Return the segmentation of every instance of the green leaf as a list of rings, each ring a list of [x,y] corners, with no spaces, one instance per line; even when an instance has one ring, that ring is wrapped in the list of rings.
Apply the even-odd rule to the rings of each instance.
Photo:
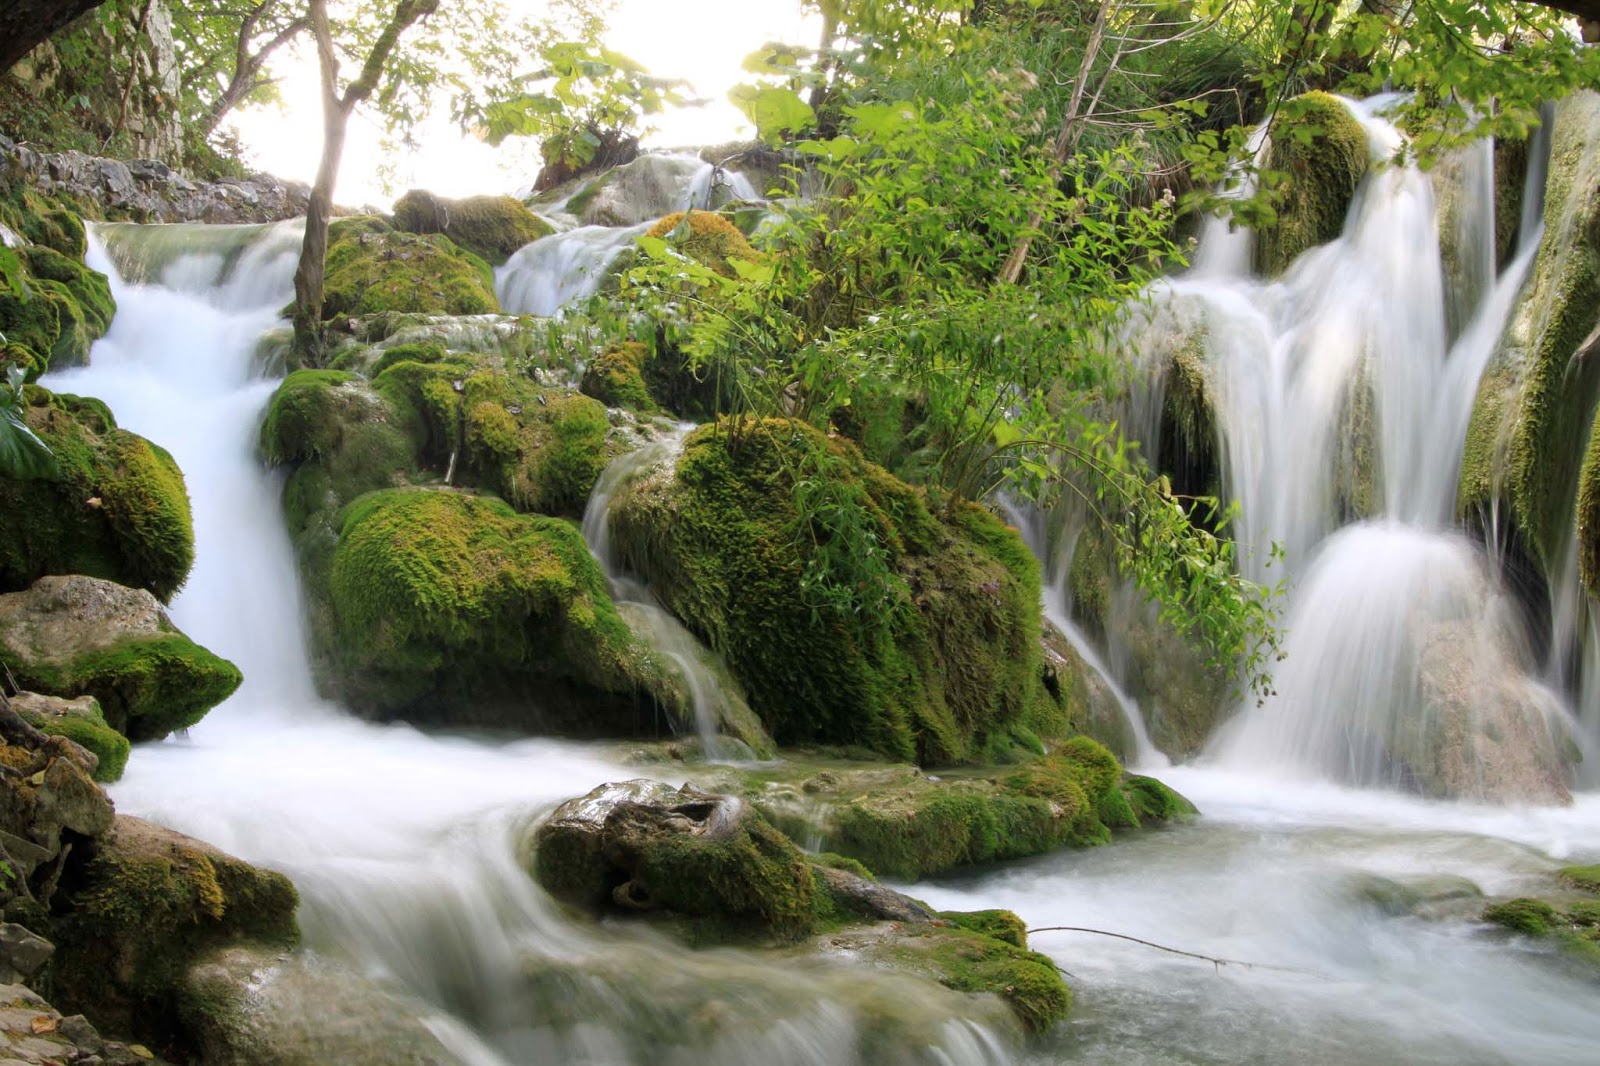
[[[798,133],[810,128],[816,123],[815,111],[793,90],[777,87],[762,88],[748,85],[740,85],[729,91],[729,98],[756,125],[760,138],[770,143],[777,143],[785,133]]]

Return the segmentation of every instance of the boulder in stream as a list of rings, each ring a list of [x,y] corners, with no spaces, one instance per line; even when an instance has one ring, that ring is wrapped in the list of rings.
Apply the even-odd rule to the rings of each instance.
[[[413,234],[443,234],[463,250],[473,253],[492,265],[499,265],[522,247],[553,232],[553,227],[531,211],[520,201],[510,196],[480,195],[457,199],[440,197],[424,190],[410,190],[394,202],[393,218],[396,229]]]
[[[22,686],[35,692],[70,699],[92,695],[109,725],[133,741],[156,739],[194,724],[238,687],[242,677],[235,666],[188,639],[172,624],[161,604],[148,592],[92,577],[76,575],[43,577],[25,591],[0,596],[0,658]]]
[[[442,234],[419,235],[398,231],[377,216],[360,216],[335,221],[330,225],[323,312],[324,319],[392,312],[456,315],[475,315],[499,312],[491,268],[480,257],[461,249]]]

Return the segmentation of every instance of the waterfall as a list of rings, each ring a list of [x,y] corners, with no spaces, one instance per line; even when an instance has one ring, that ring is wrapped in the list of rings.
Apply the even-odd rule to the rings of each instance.
[[[594,747],[534,738],[500,743],[360,721],[315,696],[308,661],[293,551],[278,506],[279,482],[255,458],[257,427],[276,382],[261,375],[256,346],[288,300],[299,235],[291,222],[280,227],[108,226],[93,229],[91,262],[110,276],[119,311],[87,367],[46,377],[45,387],[100,397],[127,427],[172,450],[184,472],[195,515],[197,565],[170,612],[189,636],[237,662],[246,677],[241,690],[185,735],[139,747],[112,793],[119,811],[155,820],[291,876],[301,893],[299,917],[307,949],[345,962],[364,976],[402,993],[454,1059],[477,1064],[531,1062],[735,1064],[758,1059],[797,1066],[856,1062],[892,1028],[896,1063],[986,1066],[1010,1061],[1009,1043],[951,996],[929,1001],[927,985],[822,957],[795,957],[778,966],[760,955],[731,951],[692,953],[646,928],[576,925],[555,907],[524,869],[523,840],[539,813],[604,781],[651,775]],[[715,1024],[680,1024],[717,988],[732,1009]],[[127,278],[118,263],[142,264]]]
[[[1492,577],[1483,554],[1451,530],[1461,452],[1478,385],[1533,261],[1537,242],[1530,231],[1514,261],[1473,302],[1461,334],[1451,343],[1433,183],[1419,168],[1390,162],[1403,142],[1377,101],[1348,105],[1367,132],[1374,165],[1356,192],[1342,236],[1301,256],[1280,279],[1268,282],[1211,267],[1161,285],[1150,317],[1170,333],[1198,338],[1215,403],[1224,492],[1242,508],[1238,535],[1245,575],[1266,585],[1271,545],[1282,544],[1294,580],[1287,617],[1287,660],[1276,670],[1276,693],[1259,705],[1246,707],[1213,738],[1209,752],[1227,765],[1325,776],[1362,785],[1404,785],[1437,794],[1557,801],[1567,798],[1561,749],[1569,734],[1561,699],[1537,680],[1518,616]],[[1493,245],[1492,183],[1475,176],[1488,157],[1470,159],[1456,245],[1476,264]]]
[[[721,735],[720,723],[737,697],[706,661],[714,654],[657,602],[644,581],[624,570],[611,545],[609,526],[611,509],[619,494],[632,480],[674,461],[694,424],[681,423],[660,438],[618,458],[607,467],[591,495],[582,520],[582,531],[591,551],[605,573],[615,601],[636,633],[676,667],[689,692],[697,731],[706,757],[713,760],[749,760],[755,756],[749,747],[737,738]]]

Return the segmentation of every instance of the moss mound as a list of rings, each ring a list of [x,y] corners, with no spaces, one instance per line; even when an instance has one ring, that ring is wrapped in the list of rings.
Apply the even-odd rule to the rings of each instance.
[[[55,1001],[72,1010],[91,1014],[101,1026],[165,1045],[180,1028],[175,1024],[176,995],[192,962],[217,946],[246,941],[289,947],[299,938],[293,914],[298,901],[294,886],[282,875],[254,867],[198,841],[133,818],[119,817],[109,836],[94,844],[91,855],[61,887],[69,893],[67,910],[51,923],[50,937],[59,947],[49,967]]]
[[[1014,531],[982,508],[959,504],[934,516],[924,495],[863,460],[856,449],[799,424],[772,420],[704,427],[689,437],[676,466],[634,484],[613,509],[612,541],[670,609],[721,654],[749,693],[750,702],[779,744],[818,743],[863,747],[897,759],[943,765],[1007,751],[1019,729],[1055,736],[1062,724],[1042,682],[1038,566]],[[882,547],[880,581],[892,599],[881,628],[865,628],[848,612],[819,601],[818,585],[846,583],[828,546],[838,538]],[[818,492],[842,523],[832,533],[795,507],[798,492]]]
[[[21,590],[45,574],[81,574],[107,578],[132,587],[148,589],[165,602],[185,581],[193,562],[193,537],[190,508],[182,475],[169,453],[143,438],[117,428],[108,408],[99,401],[28,387],[25,417],[30,427],[55,452],[55,470],[49,477],[24,481],[0,478],[0,591]]]
[[[658,221],[644,236],[651,238],[668,239],[680,253],[710,268],[723,276],[732,277],[735,272],[730,260],[758,262],[762,257],[733,223],[720,214],[702,211],[687,212],[687,227],[675,237],[686,217],[684,212],[669,214]]]
[[[1031,951],[1009,939],[1020,920],[1009,914],[1010,921],[983,916],[1006,915],[1010,912],[979,912],[975,915],[941,914],[947,925],[907,927],[900,936],[863,952],[872,961],[929,977],[960,993],[998,993],[1029,1032],[1041,1033],[1068,1016],[1072,998],[1057,966],[1048,956]],[[986,927],[1006,934],[1004,938],[985,934]]]
[[[508,371],[496,358],[448,354],[442,361],[423,363],[402,360],[388,365],[376,379],[373,387],[407,413],[414,438],[420,442],[427,462],[444,472],[455,458],[455,482],[495,492],[520,511],[575,517],[581,515],[594,485],[614,454],[609,441],[610,422],[603,404],[568,389],[544,387],[530,378]]]
[[[0,364],[24,366],[31,380],[51,367],[58,370],[85,363],[91,344],[105,334],[115,309],[107,277],[83,265],[81,250],[75,259],[45,245],[31,245],[21,250],[12,266],[0,261],[0,330],[7,342]]]
[[[635,693],[654,685],[654,662],[634,640],[609,597],[604,578],[574,526],[555,519],[520,515],[499,500],[440,490],[384,490],[361,497],[344,512],[328,585],[339,640],[335,654],[348,681],[348,695],[365,709],[427,717],[444,708],[467,714],[509,709],[529,724],[549,724],[566,731],[592,734],[633,732],[635,715],[648,718],[648,708],[635,705]],[[562,683],[578,686],[588,697],[565,690]]]
[[[580,385],[580,391],[610,407],[628,408],[639,412],[651,412],[657,408],[646,384],[643,371],[648,359],[648,351],[643,344],[636,342],[625,342],[610,347],[593,358],[586,367]]]
[[[491,269],[481,258],[456,247],[447,237],[438,234],[422,235],[399,232],[377,217],[365,216],[335,221],[330,227],[323,311],[324,318],[394,312],[439,315],[473,315],[499,312]]]
[[[1131,776],[1125,779],[1114,755],[1088,737],[1074,737],[1057,752],[999,778],[960,780],[935,784],[913,780],[896,787],[868,790],[839,805],[823,838],[831,850],[859,861],[877,875],[909,880],[946,873],[956,869],[1043,854],[1060,848],[1092,846],[1111,841],[1112,831],[1136,829],[1191,815],[1195,808],[1154,779]]]
[[[1269,277],[1282,273],[1302,252],[1340,236],[1355,190],[1369,168],[1370,154],[1366,132],[1344,104],[1327,93],[1315,92],[1298,97],[1285,106],[1285,115],[1273,123],[1268,169],[1288,173],[1283,200],[1278,204],[1276,224],[1260,232],[1257,253],[1259,269]]]
[[[1600,95],[1582,91],[1557,104],[1544,215],[1545,233],[1527,285],[1520,295],[1493,362],[1481,380],[1466,443],[1458,493],[1458,507],[1474,519],[1509,514],[1516,532],[1547,575],[1559,568],[1567,536],[1573,535],[1575,496],[1583,578],[1593,595],[1600,587],[1600,551],[1596,547],[1600,447],[1591,442],[1592,413],[1600,396],[1600,360],[1583,355],[1600,307]]]
[[[442,198],[422,190],[411,190],[394,203],[393,216],[396,229],[415,234],[443,234],[458,246],[495,265],[501,264],[522,247],[554,232],[554,228],[513,197],[486,195],[455,199]]]

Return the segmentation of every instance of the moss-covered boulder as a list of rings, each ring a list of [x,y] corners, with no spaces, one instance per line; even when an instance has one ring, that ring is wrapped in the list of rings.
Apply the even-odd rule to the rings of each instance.
[[[56,1000],[63,1008],[87,1014],[103,1027],[164,1045],[183,1033],[177,1017],[179,990],[196,959],[222,946],[243,942],[289,946],[299,937],[294,915],[298,900],[294,887],[283,875],[259,869],[199,841],[134,818],[119,816],[109,834],[95,841],[60,886],[65,902],[48,931],[58,950],[47,971]]]
[[[1015,532],[981,507],[958,503],[935,510],[924,495],[863,460],[856,448],[797,423],[773,420],[706,426],[688,437],[678,462],[630,485],[612,509],[611,541],[629,567],[646,577],[660,600],[722,655],[749,693],[750,702],[778,743],[816,742],[863,747],[899,759],[942,765],[1004,752],[1025,734],[1055,735],[1065,719],[1041,681],[1038,565]],[[841,587],[884,594],[867,624],[829,590]]]
[[[520,248],[555,231],[553,227],[531,211],[520,201],[510,196],[481,195],[458,199],[443,198],[422,190],[411,190],[394,203],[393,214],[395,227],[404,232],[419,234],[443,234],[458,246],[494,265],[501,265]]]
[[[533,876],[562,902],[599,914],[655,917],[695,943],[791,943],[822,933],[817,945],[827,952],[845,951],[881,966],[928,977],[959,992],[999,994],[1026,1028],[1039,1031],[1065,1016],[1071,998],[1053,962],[1026,951],[1022,922],[1006,912],[936,915],[923,905],[881,885],[836,856],[808,857],[746,802],[733,797],[639,780],[604,785],[561,806],[532,832],[524,847]]]
[[[1579,490],[1580,467],[1586,484],[1594,479],[1596,447],[1589,444],[1592,413],[1600,396],[1600,365],[1591,339],[1600,317],[1600,94],[1580,91],[1557,104],[1544,214],[1545,232],[1530,275],[1501,340],[1501,345],[1481,381],[1465,444],[1458,496],[1460,511],[1487,528],[1498,514],[1498,525],[1514,530],[1529,555],[1547,575],[1557,572],[1567,540],[1574,532],[1574,497],[1587,499],[1577,521],[1583,541],[1584,578],[1593,595],[1600,587],[1600,552],[1593,550],[1595,489]]]
[[[99,782],[115,782],[122,776],[130,750],[129,740],[107,724],[96,698],[87,695],[72,699],[22,691],[11,698],[12,707],[24,721],[48,735],[65,737],[94,755],[97,761],[92,777]]]
[[[1267,163],[1268,170],[1287,173],[1282,199],[1276,204],[1277,222],[1261,231],[1257,246],[1257,267],[1269,277],[1282,273],[1302,252],[1340,236],[1357,187],[1370,167],[1370,149],[1366,131],[1344,103],[1329,94],[1314,91],[1287,102],[1270,130],[1272,144]]]
[[[640,342],[624,342],[609,347],[590,360],[581,379],[580,391],[610,407],[626,408],[641,412],[652,412],[657,407],[645,381],[644,368],[650,360],[649,350]]]
[[[46,574],[86,574],[149,590],[165,602],[183,584],[193,563],[193,535],[189,502],[182,474],[169,453],[141,437],[118,428],[108,408],[99,401],[27,387],[24,416],[30,428],[54,451],[54,471],[42,478],[23,480],[0,477],[0,591],[22,590]]]
[[[457,724],[473,722],[588,735],[625,735],[648,730],[657,707],[648,694],[659,687],[658,664],[633,637],[611,601],[604,578],[574,525],[555,519],[518,514],[502,501],[439,488],[372,492],[345,508],[329,574],[329,595],[337,636],[333,657],[343,696],[364,712]]]
[[[58,370],[85,363],[91,344],[106,333],[115,309],[107,277],[83,264],[85,249],[82,223],[70,211],[48,211],[43,218],[23,211],[24,220],[41,223],[22,228],[34,242],[0,254],[0,333],[7,341],[0,353],[0,365],[21,365],[31,380],[51,367]]]
[[[242,677],[234,665],[195,644],[175,628],[157,600],[147,592],[84,576],[43,577],[25,592],[0,595],[0,659],[25,689],[58,697],[94,696],[108,724],[131,740],[154,740],[194,724],[238,687]]]
[[[548,387],[506,368],[500,360],[484,356],[448,355],[436,362],[393,361],[374,380],[374,388],[408,414],[414,437],[421,443],[424,458],[441,472],[452,473],[454,482],[494,492],[521,511],[575,517],[581,515],[594,485],[615,452],[610,442],[610,423],[603,404],[569,389]]]
[[[732,260],[754,263],[762,258],[733,223],[720,214],[704,211],[675,212],[662,218],[644,235],[648,238],[666,240],[678,252],[726,277],[733,277],[735,273]]]
[[[372,215],[337,220],[330,226],[323,313],[326,319],[393,312],[441,315],[473,315],[499,312],[492,271],[483,259],[459,248],[442,234],[419,235],[397,231],[383,220]]]

